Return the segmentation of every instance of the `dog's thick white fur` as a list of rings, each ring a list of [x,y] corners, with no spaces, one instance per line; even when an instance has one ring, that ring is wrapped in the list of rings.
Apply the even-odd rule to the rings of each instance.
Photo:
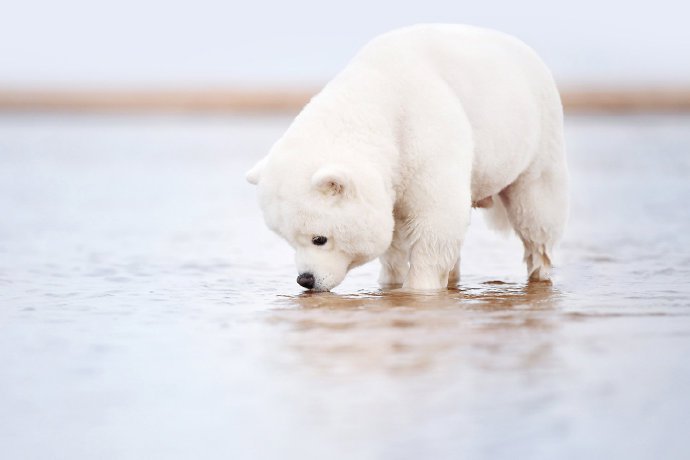
[[[463,25],[419,25],[392,31],[374,39],[307,105],[263,160],[247,173],[248,182],[258,185],[259,200],[268,226],[287,240],[296,250],[296,261],[302,284],[315,290],[330,290],[342,281],[348,270],[380,256],[381,264],[380,285],[421,290],[438,290],[458,282],[460,250],[469,222],[472,205],[489,208],[490,220],[510,224],[524,244],[529,279],[548,280],[552,249],[565,227],[568,205],[567,187],[568,177],[564,148],[562,104],[551,73],[532,49],[513,37],[495,31]]]

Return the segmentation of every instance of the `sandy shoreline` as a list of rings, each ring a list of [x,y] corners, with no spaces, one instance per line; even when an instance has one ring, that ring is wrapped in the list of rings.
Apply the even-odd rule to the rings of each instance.
[[[317,88],[275,88],[262,89],[160,90],[151,89],[143,90],[42,90],[0,89],[0,111],[123,111],[147,112],[151,111],[174,112],[296,112],[317,92]],[[617,113],[650,111],[663,112],[673,112],[690,111],[690,88],[650,88],[621,89],[601,88],[580,89],[576,88],[566,88],[561,91],[565,110],[571,112],[610,112]]]

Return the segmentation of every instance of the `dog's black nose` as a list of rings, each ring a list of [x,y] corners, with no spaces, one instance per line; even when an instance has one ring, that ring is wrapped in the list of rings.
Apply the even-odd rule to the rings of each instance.
[[[297,278],[297,283],[303,287],[307,289],[311,289],[314,287],[315,281],[314,276],[310,273],[301,273]]]

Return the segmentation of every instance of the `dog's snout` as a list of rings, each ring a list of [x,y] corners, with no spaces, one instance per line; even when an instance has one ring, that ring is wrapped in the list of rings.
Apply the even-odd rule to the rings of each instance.
[[[315,281],[314,276],[310,273],[301,273],[297,278],[297,283],[303,287],[307,289],[311,289],[314,287]]]

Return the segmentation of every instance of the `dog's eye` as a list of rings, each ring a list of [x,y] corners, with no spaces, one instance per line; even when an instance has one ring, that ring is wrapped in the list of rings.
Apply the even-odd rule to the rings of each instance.
[[[312,242],[314,245],[321,246],[327,243],[327,238],[323,236],[315,236],[312,238]]]

